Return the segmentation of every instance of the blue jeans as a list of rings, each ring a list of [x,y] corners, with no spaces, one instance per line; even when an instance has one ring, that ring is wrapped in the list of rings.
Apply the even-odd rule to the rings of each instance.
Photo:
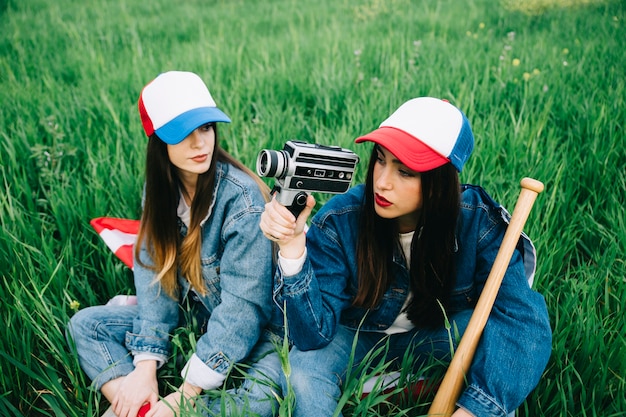
[[[98,390],[108,381],[127,375],[134,370],[133,358],[125,344],[126,333],[133,331],[133,320],[137,315],[137,305],[129,306],[95,306],[86,308],[79,311],[72,317],[67,328],[68,338],[73,339],[81,368],[92,381],[92,387]]]
[[[339,399],[341,395],[341,385],[345,380],[348,364],[353,351],[353,342],[357,332],[340,325],[337,333],[328,346],[317,350],[301,351],[294,347],[289,354],[292,375],[290,379],[296,399],[295,417],[333,416],[336,411],[338,416],[342,416],[341,410],[337,410]],[[450,336],[455,349],[460,341],[455,338],[455,327],[460,335],[464,333],[473,311],[466,310],[456,314],[449,318],[453,328],[450,333],[443,327],[431,330],[417,329],[408,332],[391,335],[374,332],[359,332],[353,358],[353,370],[365,359],[367,354],[376,350],[380,347],[385,347],[378,356],[367,358],[368,363],[375,366],[382,360],[386,362],[395,361],[398,366],[408,351],[413,359],[413,373],[421,371],[421,367],[433,360],[448,363],[450,359]],[[514,417],[514,410],[507,417]]]
[[[131,356],[124,344],[126,331],[132,331],[132,321],[136,314],[136,306],[96,306],[81,310],[71,319],[68,330],[76,345],[79,361],[84,371],[93,382],[93,387],[99,390],[107,381],[129,374],[134,368]],[[332,416],[336,409],[352,352],[356,332],[341,325],[336,335],[329,345],[321,349],[302,351],[293,346],[289,354],[291,373],[290,382],[296,401],[293,417]],[[213,395],[204,395],[196,402],[198,409],[208,415],[229,415],[233,411],[257,414],[262,417],[277,416],[278,402],[275,396],[284,397],[288,391],[287,380],[282,370],[279,356],[271,340],[265,336],[257,345],[250,356],[251,366],[244,369],[246,378],[240,386],[227,392],[226,401]],[[416,368],[430,358],[449,360],[449,337],[447,331],[442,328],[431,331],[417,330],[388,336],[382,333],[360,332],[352,366],[357,367],[367,353],[389,339],[385,360],[401,359],[408,348],[412,350]],[[462,334],[468,323],[471,311],[464,311],[450,318]],[[459,341],[453,340],[455,347]]]
[[[79,362],[83,370],[92,381],[92,388],[99,390],[108,381],[128,375],[134,368],[133,358],[127,345],[128,335],[132,334],[134,321],[138,314],[138,305],[100,305],[86,308],[79,311],[71,318],[67,328],[67,336],[74,341]],[[191,323],[194,328],[200,335],[206,333],[206,328],[210,315],[204,306],[196,302],[186,302],[180,308],[181,312],[178,325],[182,326]]]
[[[339,326],[337,333],[328,346],[317,350],[301,351],[294,348],[290,355],[292,370],[291,381],[297,401],[295,417],[324,416],[332,416],[336,409],[341,393],[341,382],[345,380],[346,368],[352,354],[354,340],[356,332],[343,326]],[[409,332],[391,335],[375,332],[359,332],[354,354],[353,367],[357,367],[367,354],[379,347],[387,345],[388,349],[382,351],[380,357],[372,359],[372,364],[377,364],[379,360],[401,362],[408,349],[412,354],[414,371],[418,371],[420,366],[432,359],[450,361],[450,341],[448,333],[444,328],[431,330],[415,329]],[[466,327],[472,311],[464,311],[451,318],[461,334]],[[455,348],[459,341],[454,339],[454,332],[452,332],[453,341]]]
[[[195,402],[197,411],[206,416],[253,415],[263,417],[270,417],[278,415],[278,409],[279,405],[277,397],[281,398],[286,390],[286,379],[281,367],[280,359],[272,339],[278,341],[276,336],[265,333],[250,355],[249,365],[240,365],[241,372],[245,378],[241,384],[235,388],[226,390],[226,395],[222,397],[222,391],[212,391],[200,396]]]
[[[340,325],[338,331],[329,345],[319,349],[302,351],[293,346],[289,354],[291,372],[290,381],[296,402],[293,417],[306,417],[333,416],[338,406],[342,384],[345,380],[347,369],[353,350],[353,342],[357,332]],[[376,364],[378,359],[387,361],[396,360],[401,361],[409,348],[415,360],[413,364],[415,370],[431,359],[450,361],[450,338],[445,328],[430,330],[418,330],[392,335],[373,332],[360,332],[353,358],[353,367],[357,367],[371,350],[384,345],[389,338],[388,349],[384,351],[384,357],[375,358],[372,363]],[[278,355],[275,350],[254,364],[250,374],[253,378],[248,378],[239,389],[229,391],[233,396],[233,404],[240,411],[251,411],[262,417],[270,417],[276,415],[278,405],[272,392],[275,388],[281,391],[275,393],[282,397],[287,394],[287,379],[282,371]],[[464,311],[451,318],[461,335],[467,325],[472,311]],[[274,388],[268,390],[268,385],[255,382],[258,377],[275,382]],[[214,414],[219,412],[219,404],[214,403],[209,407]],[[452,331],[454,347],[459,344]],[[225,415],[229,414],[227,407]]]
[[[89,307],[81,310],[72,317],[67,327],[68,338],[74,341],[80,365],[92,382],[92,388],[99,390],[108,381],[128,375],[134,368],[133,358],[125,344],[126,334],[133,331],[133,321],[137,315],[137,305],[119,306],[103,306]],[[208,415],[222,415],[221,409],[229,410],[233,407],[246,413],[253,412],[262,416],[275,416],[278,404],[274,393],[281,394],[283,388],[284,378],[281,368],[280,361],[270,334],[266,332],[250,354],[249,360],[254,366],[241,365],[246,377],[241,386],[228,392],[233,396],[233,400],[217,398],[215,394],[219,395],[219,391],[213,391],[213,395],[204,395],[196,402],[198,409]],[[185,316],[191,315],[193,317],[181,320],[180,326],[190,319],[196,322],[199,332],[204,333],[209,315],[207,311],[198,305],[192,305]]]

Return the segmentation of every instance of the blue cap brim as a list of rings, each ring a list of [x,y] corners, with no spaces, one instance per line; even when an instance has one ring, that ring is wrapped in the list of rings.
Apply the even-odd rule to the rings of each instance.
[[[191,110],[178,116],[160,128],[154,131],[160,139],[167,144],[174,145],[181,142],[192,132],[197,128],[207,123],[220,122],[230,123],[231,121],[229,117],[216,107],[204,107]]]

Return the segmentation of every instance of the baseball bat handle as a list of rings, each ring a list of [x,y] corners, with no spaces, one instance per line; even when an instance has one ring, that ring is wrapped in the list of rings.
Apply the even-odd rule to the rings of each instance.
[[[454,411],[456,402],[459,397],[465,381],[465,377],[470,366],[476,349],[506,271],[518,242],[524,226],[537,196],[545,188],[542,182],[530,178],[523,178],[521,182],[521,190],[508,226],[490,272],[467,327],[429,409],[428,416],[451,416]]]

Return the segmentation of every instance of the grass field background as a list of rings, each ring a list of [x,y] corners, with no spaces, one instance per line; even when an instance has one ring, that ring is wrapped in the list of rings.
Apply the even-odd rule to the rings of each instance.
[[[517,413],[521,416],[626,416],[626,230],[625,71],[626,5],[623,1],[351,0],[252,1],[168,0],[0,0],[0,225],[0,321],[0,416],[92,416],[102,412],[63,336],[65,323],[77,309],[106,302],[113,295],[133,292],[131,272],[115,259],[87,223],[92,217],[105,216],[139,218],[146,142],[135,105],[142,86],[163,70],[194,70],[205,80],[218,104],[234,122],[221,130],[222,145],[253,169],[259,149],[279,149],[292,138],[353,148],[365,161],[370,147],[352,144],[355,137],[373,129],[405,100],[425,94],[448,99],[466,112],[476,135],[475,152],[461,175],[461,181],[480,184],[512,211],[522,177],[529,176],[545,182],[545,192],[539,196],[525,229],[537,246],[539,260],[535,288],[546,296],[554,336],[553,353],[541,382]],[[383,414],[380,408],[360,404],[355,391],[347,416]],[[409,406],[393,415],[418,415]],[[364,162],[357,171],[357,181],[363,180]]]

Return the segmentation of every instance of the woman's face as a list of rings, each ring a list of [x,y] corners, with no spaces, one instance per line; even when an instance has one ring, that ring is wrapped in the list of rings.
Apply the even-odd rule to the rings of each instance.
[[[172,164],[178,168],[181,177],[186,178],[192,178],[209,170],[215,145],[215,136],[214,125],[210,123],[197,128],[191,133],[181,142],[175,145],[167,145],[168,156]]]
[[[409,232],[416,229],[422,202],[421,177],[419,173],[408,168],[384,147],[376,145],[375,155],[376,159],[373,172],[373,184],[375,211],[382,218],[398,220],[401,233]]]

